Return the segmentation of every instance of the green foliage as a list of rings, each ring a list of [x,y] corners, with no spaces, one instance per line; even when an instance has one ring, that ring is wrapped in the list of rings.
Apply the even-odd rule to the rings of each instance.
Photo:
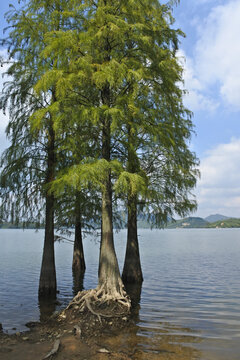
[[[126,171],[122,171],[119,176],[116,182],[115,181],[114,190],[118,193],[129,194],[130,196],[138,194],[139,195],[145,196],[147,183],[146,185],[147,180],[144,176],[144,173],[142,177],[140,174],[128,172]]]
[[[176,213],[182,216],[196,208],[196,202],[189,192],[194,188],[198,174],[196,156],[188,148],[193,130],[191,114],[183,105],[182,74],[183,70],[176,55],[180,36],[184,36],[181,30],[173,28],[172,1],[162,5],[156,0],[129,1],[114,2],[109,0],[92,2],[88,0],[83,2],[56,0],[29,0],[20,11],[11,10],[7,16],[9,23],[13,26],[10,36],[9,54],[14,60],[8,71],[19,85],[18,94],[12,85],[3,101],[5,107],[12,100],[12,115],[16,121],[10,128],[15,137],[21,112],[26,124],[21,128],[27,132],[27,138],[36,145],[30,158],[32,159],[36,146],[42,155],[48,143],[51,125],[54,132],[56,142],[54,150],[57,163],[54,176],[47,189],[53,192],[60,203],[65,203],[64,198],[69,199],[77,191],[81,192],[86,199],[88,193],[95,194],[97,199],[106,185],[106,179],[110,179],[115,198],[126,203],[128,197],[134,196],[138,197],[139,208],[154,218],[159,226],[170,216]],[[42,178],[35,172],[33,178],[43,184]],[[46,162],[37,162],[42,170],[46,169]],[[69,212],[74,211],[71,200]],[[28,168],[27,161],[21,167]],[[39,187],[41,195],[44,187]],[[25,147],[24,140],[21,144]],[[43,142],[43,148],[39,147]]]

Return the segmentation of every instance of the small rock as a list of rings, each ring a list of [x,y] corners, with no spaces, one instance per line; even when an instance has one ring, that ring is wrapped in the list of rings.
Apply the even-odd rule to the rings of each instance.
[[[21,339],[25,341],[29,340],[29,337],[24,337]]]
[[[66,319],[66,315],[65,314],[61,314],[58,316],[62,319]]]
[[[28,327],[28,328],[32,328],[36,326],[38,324],[35,322],[29,322],[24,325]]]
[[[112,325],[114,323],[111,321],[110,320],[109,325]]]
[[[127,317],[123,317],[122,320],[127,321]]]
[[[96,352],[103,353],[110,353],[107,349],[103,348],[101,349],[100,349]]]
[[[81,336],[81,332],[82,334],[81,328],[77,325],[74,326],[74,330],[73,330],[75,335],[80,338]]]

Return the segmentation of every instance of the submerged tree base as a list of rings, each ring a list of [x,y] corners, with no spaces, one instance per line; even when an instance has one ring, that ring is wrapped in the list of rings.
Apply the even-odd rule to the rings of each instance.
[[[121,293],[117,292],[111,292],[113,293],[106,292],[105,286],[98,286],[97,288],[85,291],[78,292],[78,293],[64,310],[60,313],[59,317],[62,318],[70,316],[78,316],[79,314],[88,313],[95,316],[101,324],[103,318],[119,318],[124,317],[130,314],[131,305],[131,301],[129,297],[123,289],[122,289]]]
[[[38,299],[41,300],[52,300],[56,299],[57,293],[57,292],[56,288],[42,287],[43,288],[39,288],[38,295]]]

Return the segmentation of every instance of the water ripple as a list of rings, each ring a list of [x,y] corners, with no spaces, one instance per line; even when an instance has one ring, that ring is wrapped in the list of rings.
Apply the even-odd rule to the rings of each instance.
[[[159,330],[164,337],[164,330],[171,334],[188,338],[195,336],[202,340],[201,346],[206,348],[211,345],[215,355],[211,352],[212,359],[217,353],[221,359],[221,340],[223,345],[226,358],[237,359],[237,352],[240,353],[239,339],[240,335],[240,289],[239,284],[240,262],[240,230],[186,230],[152,231],[149,236],[149,230],[142,230],[139,237],[142,265],[145,280],[143,284],[138,324],[139,328],[138,334],[141,338],[150,337]],[[3,324],[4,330],[10,331],[14,327],[18,330],[23,330],[26,322],[39,319],[39,311],[37,298],[38,284],[43,243],[43,232],[12,230],[0,230],[0,320]],[[73,282],[71,271],[72,246],[67,243],[56,245],[56,264],[60,306],[65,306],[73,296],[72,290]],[[87,269],[84,279],[84,288],[88,289],[97,286],[98,255],[99,245],[85,237],[84,242]],[[125,251],[126,230],[115,235],[120,268],[122,269]],[[226,356],[228,347],[235,350],[230,357]],[[204,356],[208,359],[207,351]]]

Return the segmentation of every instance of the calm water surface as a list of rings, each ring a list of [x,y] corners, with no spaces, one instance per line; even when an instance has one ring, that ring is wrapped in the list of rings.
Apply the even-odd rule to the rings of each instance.
[[[201,350],[201,359],[208,360],[218,359],[224,360],[228,359],[235,360],[240,359],[240,229],[180,229],[176,230],[139,230],[139,238],[144,279],[141,296],[140,310],[137,322],[136,346],[143,347],[150,352],[156,351],[149,339],[158,336],[171,335],[175,340]],[[30,321],[37,321],[41,316],[37,297],[43,242],[43,231],[35,232],[31,230],[0,230],[0,321],[3,325],[4,331],[11,332],[28,329],[23,325]],[[71,270],[72,250],[72,245],[68,243],[55,244],[58,288],[60,292],[58,296],[59,305],[57,309],[66,305],[73,296],[73,283]],[[84,280],[84,289],[97,286],[97,273],[99,244],[85,237],[84,244],[87,269]],[[115,239],[120,268],[122,268],[125,250],[126,231],[115,234]]]

